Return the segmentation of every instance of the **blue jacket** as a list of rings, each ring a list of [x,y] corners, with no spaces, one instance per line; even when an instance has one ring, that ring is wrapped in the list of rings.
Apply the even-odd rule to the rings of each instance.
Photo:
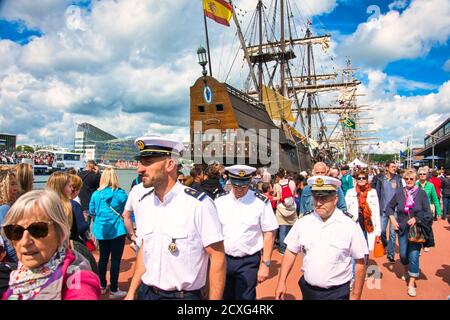
[[[387,208],[389,201],[393,198],[397,191],[403,188],[403,184],[400,176],[394,175],[391,180],[387,179],[386,175],[381,175],[377,180],[376,185],[376,189],[379,200],[380,208],[380,213],[382,214],[386,213]]]
[[[83,212],[81,205],[77,202],[73,200],[71,200],[72,210],[74,214],[76,224],[77,228],[78,234],[83,240],[85,242],[88,240],[86,232],[89,231],[89,223],[85,220]]]
[[[313,210],[312,194],[311,190],[311,186],[306,186],[303,190],[300,202],[300,214],[303,214],[309,211]],[[340,187],[338,190],[338,199],[337,208],[344,212],[348,210],[347,209],[344,193]]]
[[[344,195],[345,196],[348,190],[354,187],[353,184],[353,179],[351,175],[347,173],[346,175],[342,176],[342,180],[341,178],[342,184],[342,188]]]
[[[127,193],[122,189],[113,189],[109,187],[102,190],[98,190],[94,192],[91,198],[89,206],[89,211],[94,220],[93,231],[94,236],[99,240],[110,240],[126,234],[127,232],[122,218],[113,211],[110,206],[121,215],[124,209],[127,199]]]
[[[17,255],[15,249],[6,237],[2,237],[4,241],[4,247],[5,251],[7,254],[8,261],[12,262],[17,263],[18,261]],[[5,218],[10,208],[10,206],[6,204],[2,205],[0,205],[0,225],[2,225]]]

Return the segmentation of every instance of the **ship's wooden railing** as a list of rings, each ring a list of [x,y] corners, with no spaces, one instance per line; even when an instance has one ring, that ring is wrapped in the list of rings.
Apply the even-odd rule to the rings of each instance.
[[[259,159],[260,154],[270,156],[271,152],[271,147],[264,144],[259,144],[252,141],[245,141],[223,142],[213,142],[191,143],[188,146],[190,152],[192,157],[199,154],[204,155],[216,156],[221,155],[225,157],[229,156],[238,157],[250,158],[251,157],[258,157]]]
[[[226,88],[229,93],[252,105],[253,106],[263,110],[265,110],[265,108],[263,104],[258,102],[258,101],[247,94],[237,89],[230,85],[225,83]]]

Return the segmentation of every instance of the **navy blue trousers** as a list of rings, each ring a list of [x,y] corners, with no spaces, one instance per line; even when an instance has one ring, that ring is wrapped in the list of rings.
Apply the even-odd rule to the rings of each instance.
[[[250,256],[238,258],[226,255],[227,263],[227,269],[226,282],[223,296],[224,300],[256,300],[256,293],[257,277],[261,256],[259,252]]]
[[[302,276],[299,282],[299,285],[303,296],[303,300],[349,300],[350,290],[350,282],[340,285],[326,289],[317,287],[316,286],[312,286],[305,281],[304,276]]]
[[[200,290],[192,291],[183,291],[182,294],[178,291],[171,291],[173,292],[159,290],[158,289],[156,293],[153,288],[142,283],[138,291],[137,300],[202,300],[203,298]]]

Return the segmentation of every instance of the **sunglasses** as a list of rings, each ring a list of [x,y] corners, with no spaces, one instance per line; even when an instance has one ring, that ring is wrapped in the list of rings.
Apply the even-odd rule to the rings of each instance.
[[[358,177],[357,180],[367,180],[367,178],[365,177]]]
[[[21,240],[25,231],[28,231],[32,237],[36,239],[43,238],[47,236],[49,231],[49,225],[53,222],[35,222],[31,224],[26,228],[19,225],[14,224],[2,226],[6,237],[11,241],[17,241]]]
[[[404,178],[405,181],[413,181],[416,179],[414,178]]]
[[[423,175],[428,175],[425,173],[421,173],[418,175],[422,176]]]

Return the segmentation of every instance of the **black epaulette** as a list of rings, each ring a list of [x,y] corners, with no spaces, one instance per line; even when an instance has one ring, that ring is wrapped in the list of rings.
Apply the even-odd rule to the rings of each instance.
[[[342,211],[344,214],[345,215],[350,218],[355,222],[358,222],[358,218],[357,216],[353,216],[353,215],[346,211]]]
[[[308,211],[304,213],[299,214],[298,219],[299,217],[299,219],[304,217],[312,213],[313,213],[314,210],[309,210],[311,211]]]
[[[221,193],[217,195],[216,194],[216,199],[220,197],[224,196],[230,193],[230,191],[225,191]]]
[[[154,192],[154,188],[151,188],[151,190],[144,194],[139,201],[140,202],[146,197],[150,195]]]
[[[208,195],[204,192],[201,192],[196,190],[188,187],[184,189],[185,193],[197,199],[197,200],[201,201]]]
[[[267,203],[269,200],[270,199],[266,196],[257,191],[254,192],[256,197],[263,201],[265,203]]]

